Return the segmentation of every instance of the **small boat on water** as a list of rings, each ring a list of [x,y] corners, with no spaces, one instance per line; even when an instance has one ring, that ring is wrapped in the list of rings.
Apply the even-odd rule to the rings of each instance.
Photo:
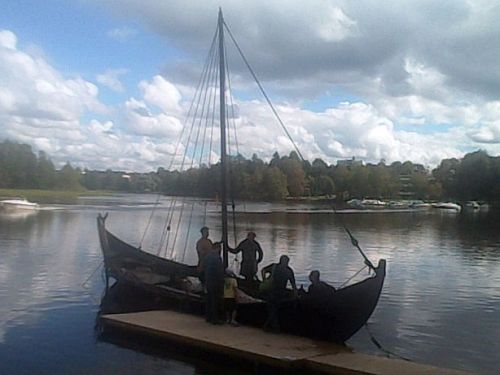
[[[31,211],[39,209],[39,205],[36,203],[30,202],[24,198],[14,198],[16,199],[12,199],[2,200],[0,202],[0,207],[5,210],[13,211],[16,210],[29,210]]]
[[[361,201],[361,205],[366,208],[384,208],[388,205],[386,203],[380,200],[376,199],[364,199]]]
[[[386,203],[380,200],[376,199],[352,199],[346,202],[346,203],[353,208],[358,209],[382,209],[387,207]]]
[[[481,206],[477,201],[470,201],[466,202],[465,206],[467,209],[478,210],[482,207]]]
[[[489,204],[483,201],[469,201],[465,203],[464,208],[465,210],[475,212],[483,211],[484,212],[489,210]]]
[[[431,207],[431,203],[427,203],[421,200],[414,200],[409,204],[409,208],[413,209],[417,209],[422,210],[427,209]]]
[[[462,210],[462,207],[458,204],[450,202],[440,202],[436,203],[433,203],[432,206],[433,208],[447,210],[459,212]]]
[[[143,251],[142,242],[134,246],[122,240],[106,229],[107,214],[98,216],[97,225],[106,276],[106,286],[111,278],[126,289],[138,290],[138,299],[154,298],[183,310],[195,313],[202,313],[206,298],[201,287],[197,290],[188,286],[199,276],[197,266],[184,263],[184,255],[191,240],[189,236],[195,203],[182,200],[180,207],[176,205],[177,197],[172,197],[160,243],[156,251]],[[387,261],[380,259],[377,265],[372,264],[360,248],[357,241],[345,226],[353,244],[364,258],[363,269],[367,266],[372,274],[362,280],[339,288],[331,295],[321,297],[321,301],[304,298],[296,298],[290,289],[288,297],[279,307],[280,328],[283,332],[337,342],[344,342],[365,325],[377,305],[385,279]],[[224,33],[227,31],[248,67],[252,71],[219,11],[217,30],[213,38],[204,78],[199,82],[207,82],[202,88],[206,92],[200,92],[198,98],[206,97],[207,93],[218,93],[219,109],[215,98],[207,100],[208,110],[195,108],[193,118],[205,117],[206,124],[212,124],[215,115],[219,116],[218,125],[220,133],[220,160],[217,164],[220,171],[220,181],[214,181],[220,193],[220,212],[221,241],[224,267],[228,267],[229,239],[228,211],[231,180],[228,168],[228,139],[237,140],[236,136],[229,138],[226,123],[227,108],[226,103],[226,73]],[[238,279],[238,287],[245,295],[245,302],[237,303],[238,318],[239,323],[263,327],[268,313],[264,300],[265,294],[260,287],[261,281]],[[190,131],[185,133],[188,145],[191,134],[196,134],[196,144],[185,148],[182,160],[199,158],[199,165],[203,165],[202,156],[208,156],[207,165],[211,165],[211,154],[206,151],[212,148],[210,131],[201,131],[202,121],[192,121]],[[184,250],[177,234],[182,231]],[[151,220],[152,213],[144,234],[144,238]],[[183,221],[183,212],[190,216]],[[236,221],[233,201],[233,220]],[[253,75],[262,91],[262,87],[253,73]],[[372,201],[378,207],[380,201]],[[263,91],[270,106],[274,108]],[[274,110],[283,128],[281,120]],[[198,129],[193,130],[198,123]]]

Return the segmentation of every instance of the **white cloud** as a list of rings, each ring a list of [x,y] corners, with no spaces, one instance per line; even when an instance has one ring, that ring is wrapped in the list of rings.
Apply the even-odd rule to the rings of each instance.
[[[353,35],[357,32],[356,21],[353,20],[346,15],[341,8],[330,5],[325,12],[317,14],[319,15],[317,22],[312,21],[312,24],[316,25],[318,34],[325,42],[337,42],[342,40],[349,36]]]
[[[110,30],[107,32],[107,36],[112,39],[114,39],[121,42],[124,42],[133,37],[137,34],[137,30],[127,27],[123,27],[121,28],[117,28]]]
[[[64,122],[77,121],[85,111],[105,112],[106,108],[98,99],[98,90],[95,85],[79,77],[69,79],[64,77],[43,59],[34,57],[16,48],[15,36],[11,31],[4,32],[2,34],[3,43],[0,47],[0,85],[2,89],[0,93],[0,110],[3,117],[15,116],[28,119],[36,119],[43,120],[64,126]],[[4,46],[7,39],[7,47]]]
[[[97,75],[96,80],[101,84],[109,88],[114,91],[119,92],[124,92],[124,87],[122,83],[119,78],[123,75],[127,74],[129,70],[121,68],[123,69],[110,69],[101,74]]]
[[[57,153],[63,145],[85,141],[87,136],[80,122],[83,115],[91,112],[105,114],[108,109],[98,100],[98,90],[96,86],[80,77],[66,78],[42,58],[28,53],[17,48],[16,37],[14,33],[5,30],[0,32],[0,137],[13,139],[31,144],[52,154]]]
[[[177,114],[181,113],[180,100],[181,102],[181,95],[177,87],[165,79],[161,76],[157,75],[153,77],[152,82],[142,81],[138,84],[141,90],[145,101],[161,109],[165,114]]]
[[[478,143],[483,144],[496,144],[500,147],[500,120],[495,119],[493,120],[485,120],[479,125],[467,131],[467,135],[473,140]]]
[[[401,160],[410,160],[428,165],[435,165],[443,158],[460,156],[459,148],[467,142],[465,137],[457,137],[457,131],[443,132],[439,138],[434,134],[425,135],[412,132],[396,131],[391,120],[379,113],[375,107],[362,103],[345,103],[318,113],[291,106],[277,108],[304,157],[310,160],[319,157],[328,162],[333,163],[338,159],[357,157],[369,162],[377,162],[382,158],[389,162]],[[240,147],[248,158],[253,152],[269,157],[276,149],[282,154],[287,154],[294,149],[289,140],[284,137],[279,125],[264,103],[253,101],[249,102],[238,102],[242,117],[238,120]],[[264,128],[257,125],[263,123],[268,124]]]
[[[406,58],[404,64],[405,71],[409,74],[406,80],[412,88],[412,92],[419,95],[434,96],[439,93],[443,96],[447,97],[448,92],[442,92],[446,82],[446,76],[436,69],[431,67],[428,67],[412,58]]]
[[[17,42],[17,38],[14,33],[8,30],[0,30],[0,47],[12,49],[16,49]]]
[[[131,98],[125,102],[125,116],[128,127],[133,134],[175,139],[176,135],[180,132],[182,125],[179,119],[173,116],[170,116],[163,113],[153,114],[147,106],[145,102]]]
[[[479,146],[495,154],[500,153],[500,105],[494,93],[500,93],[497,63],[500,49],[493,42],[499,34],[497,26],[491,22],[495,9],[486,12],[472,2],[469,8],[459,1],[450,6],[449,15],[438,2],[427,12],[411,2],[387,4],[360,0],[356,3],[341,1],[334,4],[322,1],[308,3],[293,1],[284,8],[282,2],[223,2],[226,19],[265,86],[280,98],[277,108],[303,155],[310,160],[319,157],[329,162],[354,156],[375,162],[383,158],[388,161],[407,160],[433,165],[446,157],[458,157]],[[7,30],[0,31],[0,136],[21,140],[46,151],[57,161],[74,160],[77,164],[94,168],[118,168],[128,170],[146,170],[168,165],[169,157],[173,153],[194,88],[194,79],[181,76],[184,71],[199,71],[189,58],[196,60],[207,51],[209,35],[213,30],[218,3],[193,4],[178,1],[129,0],[113,6],[123,16],[138,19],[165,38],[171,48],[173,40],[187,61],[185,65],[165,68],[164,75],[137,78],[139,92],[114,108],[112,113],[99,99],[99,89],[95,84],[79,76],[68,76],[51,65],[44,56],[33,49],[20,48],[15,34]],[[248,158],[254,152],[264,159],[276,150],[285,155],[294,149],[266,105],[262,101],[240,99],[236,100],[239,148]],[[318,111],[304,109],[300,104],[328,91],[338,100],[338,92],[346,92],[351,101],[321,106],[329,108]],[[96,76],[97,83],[118,92],[126,92],[119,78],[128,72],[123,69],[111,69]],[[230,66],[238,75],[232,82],[240,93],[247,94],[250,86],[235,58]],[[108,37],[123,41],[137,34],[135,29],[125,27],[108,31]],[[485,65],[476,64],[476,48]],[[217,159],[218,148],[213,148],[212,161]],[[219,131],[214,131],[213,142],[218,141]],[[188,162],[197,163],[196,154]]]

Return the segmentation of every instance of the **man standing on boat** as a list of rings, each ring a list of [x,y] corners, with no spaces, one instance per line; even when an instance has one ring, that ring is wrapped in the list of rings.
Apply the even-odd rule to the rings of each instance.
[[[279,331],[279,307],[282,302],[289,298],[289,294],[287,290],[287,285],[289,281],[293,291],[293,296],[297,296],[298,294],[293,270],[289,266],[289,256],[283,255],[279,258],[279,263],[274,263],[267,266],[262,269],[262,279],[272,278],[272,279],[267,300],[268,316],[264,326],[264,330]]]
[[[230,253],[236,254],[240,252],[242,253],[242,259],[240,273],[247,281],[251,281],[255,279],[257,273],[258,267],[258,263],[262,262],[263,256],[263,252],[261,247],[259,243],[255,241],[256,235],[253,231],[247,233],[247,238],[239,243],[236,249],[229,249]]]
[[[207,322],[214,324],[220,324],[222,321],[218,318],[222,307],[224,287],[224,268],[222,259],[220,255],[222,245],[218,242],[211,251],[205,257],[203,265],[203,270],[205,285],[207,292],[205,309]]]
[[[197,270],[199,275],[200,281],[204,284],[205,280],[204,275],[204,261],[206,257],[209,253],[213,251],[214,247],[213,243],[209,238],[209,228],[205,226],[200,229],[201,234],[201,238],[197,241],[196,245],[196,249],[198,256],[198,261]]]

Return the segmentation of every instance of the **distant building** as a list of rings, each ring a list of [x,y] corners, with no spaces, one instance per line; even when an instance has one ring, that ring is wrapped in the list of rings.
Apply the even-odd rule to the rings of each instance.
[[[413,198],[415,194],[413,185],[411,181],[411,175],[405,174],[400,174],[399,178],[401,189],[399,192],[399,197],[403,199],[411,199]]]
[[[353,167],[354,166],[361,166],[363,165],[363,161],[361,160],[356,160],[354,156],[353,155],[352,159],[340,160],[337,161],[337,166]]]

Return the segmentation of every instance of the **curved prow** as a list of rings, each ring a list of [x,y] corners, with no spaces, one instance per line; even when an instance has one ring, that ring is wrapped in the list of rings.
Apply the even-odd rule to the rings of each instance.
[[[381,277],[385,277],[386,273],[386,260],[384,259],[380,259],[378,265],[375,269],[375,272],[377,276]]]
[[[108,238],[106,233],[105,224],[106,219],[108,216],[108,212],[104,215],[98,212],[97,222],[98,234],[104,261],[104,267],[106,279],[106,289],[110,288],[109,287],[109,278],[110,274],[109,272],[109,268],[106,255],[109,251],[109,247]]]
[[[333,335],[337,340],[344,342],[360,329],[369,319],[376,307],[382,290],[386,274],[386,259],[380,259],[377,266],[374,269],[375,275],[362,281],[338,290],[335,294],[332,300],[327,303],[331,310],[333,319],[340,322],[344,321],[350,323],[336,326]]]

